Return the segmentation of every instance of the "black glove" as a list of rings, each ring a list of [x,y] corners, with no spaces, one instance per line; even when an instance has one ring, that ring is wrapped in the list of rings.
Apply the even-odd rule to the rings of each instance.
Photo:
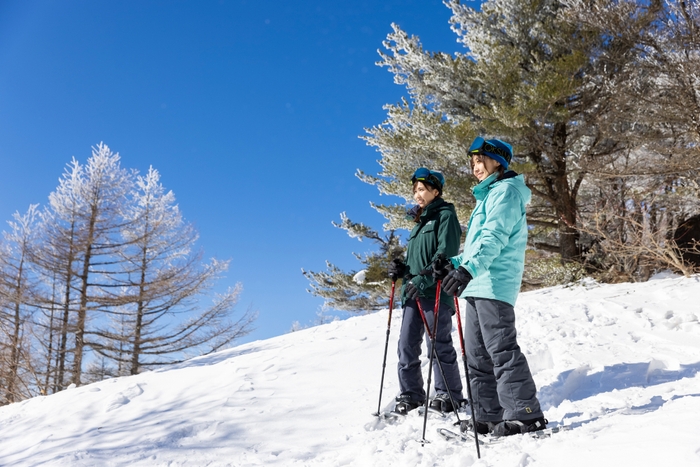
[[[470,282],[473,278],[469,272],[463,267],[461,266],[457,269],[453,269],[442,282],[442,289],[446,294],[451,295],[460,296]]]
[[[434,262],[432,266],[432,277],[436,280],[444,280],[449,273],[454,270],[454,267],[449,259],[445,258],[441,253]]]
[[[394,281],[404,276],[406,270],[406,266],[404,262],[400,259],[396,258],[389,263],[388,270],[388,275],[391,280]]]
[[[419,291],[417,287],[413,284],[414,283],[410,281],[406,283],[405,290],[405,294],[407,299],[410,299],[417,300],[419,296]]]

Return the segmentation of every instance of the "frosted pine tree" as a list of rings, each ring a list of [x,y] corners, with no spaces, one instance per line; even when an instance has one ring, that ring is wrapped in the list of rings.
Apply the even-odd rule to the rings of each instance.
[[[695,102],[697,97],[699,2],[546,0],[495,0],[483,2],[478,10],[466,2],[451,0],[446,3],[453,13],[451,25],[463,50],[455,52],[425,52],[418,38],[393,25],[379,63],[391,72],[396,83],[406,87],[407,98],[387,107],[387,120],[366,130],[365,140],[381,153],[379,174],[357,173],[363,181],[377,186],[381,195],[395,195],[410,203],[410,186],[405,182],[416,167],[423,166],[443,172],[447,179],[444,198],[455,203],[460,220],[465,224],[473,205],[470,189],[475,182],[469,171],[466,150],[475,136],[500,137],[514,144],[513,170],[524,174],[534,197],[527,216],[531,227],[528,260],[550,265],[560,260],[567,265],[555,274],[538,275],[547,268],[526,268],[526,282],[531,285],[550,283],[550,277],[574,277],[582,273],[600,273],[604,279],[646,277],[655,269],[677,263],[668,259],[668,240],[677,225],[697,210],[697,181],[685,175],[698,173]],[[403,228],[403,204],[372,204],[387,220],[384,228]],[[638,248],[653,243],[653,251]],[[333,277],[341,277],[342,271],[333,271]],[[624,275],[615,264],[623,264]]]
[[[305,277],[309,280],[311,288],[308,292],[325,299],[324,307],[334,309],[360,313],[365,313],[388,307],[391,285],[386,273],[389,263],[392,259],[402,257],[404,249],[400,243],[400,239],[392,229],[387,235],[381,235],[375,230],[363,224],[350,221],[346,214],[342,212],[340,224],[333,222],[335,226],[343,229],[352,237],[362,241],[366,239],[378,246],[378,251],[363,255],[353,254],[362,265],[363,269],[356,271],[345,272],[330,262],[326,261],[327,271],[317,272],[301,270]]]
[[[616,140],[609,134],[602,134],[597,125],[607,116],[605,103],[615,91],[615,86],[602,86],[616,76],[631,57],[629,51],[636,43],[584,33],[565,16],[566,9],[559,1],[497,0],[484,2],[478,10],[454,0],[447,3],[453,12],[452,27],[465,50],[451,54],[424,52],[418,38],[409,35],[396,26],[387,39],[380,63],[392,72],[395,82],[406,87],[411,102],[389,107],[389,118],[382,125],[369,130],[368,142],[381,152],[383,172],[375,179],[365,179],[386,188],[379,179],[400,180],[422,159],[428,158],[461,190],[473,183],[459,180],[469,176],[466,148],[475,136],[501,137],[515,146],[515,169],[526,174],[535,199],[528,218],[542,230],[537,247],[559,253],[564,260],[577,259],[580,253],[578,241],[579,191],[588,172],[609,169],[610,160],[627,148],[625,140]],[[455,196],[459,216],[463,219],[470,208],[471,200]],[[628,26],[631,31],[639,31],[649,22],[644,15],[637,15]],[[390,189],[386,191],[405,197],[405,191]]]

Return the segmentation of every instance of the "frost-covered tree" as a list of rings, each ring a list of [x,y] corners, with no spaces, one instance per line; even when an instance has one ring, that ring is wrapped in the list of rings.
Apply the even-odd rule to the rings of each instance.
[[[402,256],[403,250],[398,237],[393,230],[386,235],[382,236],[375,230],[363,224],[351,222],[345,213],[341,213],[341,224],[333,223],[336,227],[343,228],[350,236],[359,240],[367,239],[378,246],[378,251],[363,256],[354,254],[364,267],[361,271],[343,272],[340,268],[327,261],[327,271],[323,272],[306,271],[302,269],[302,273],[309,280],[311,288],[309,292],[325,299],[325,307],[352,312],[368,312],[388,307],[390,292],[390,282],[386,273],[390,260]]]
[[[668,265],[666,240],[679,222],[698,211],[697,178],[693,178],[700,166],[696,148],[697,110],[698,2],[574,0],[490,0],[475,8],[469,2],[445,1],[452,12],[451,26],[464,50],[454,53],[424,51],[419,39],[395,25],[386,40],[380,62],[408,92],[398,104],[386,105],[387,119],[381,124],[367,129],[365,139],[381,153],[379,174],[357,173],[362,180],[378,187],[380,194],[395,195],[411,202],[410,185],[405,183],[417,166],[443,171],[447,179],[445,198],[455,203],[459,218],[466,222],[473,204],[470,189],[476,181],[469,172],[466,151],[474,136],[500,137],[514,144],[515,157],[511,167],[525,175],[534,199],[528,210],[531,247],[535,250],[528,261],[543,262],[527,275],[530,285],[548,283],[545,277],[574,277],[582,273],[580,263],[590,271],[609,271],[608,277],[644,278],[655,269]],[[386,229],[403,228],[404,207],[398,204],[373,205],[387,220]],[[653,237],[664,251],[635,262],[633,246]],[[553,254],[565,264],[561,271],[548,272]],[[606,255],[611,250],[629,251],[624,260],[618,255]]]
[[[46,253],[40,260],[51,274],[58,271],[64,276],[65,303],[64,323],[73,336],[73,357],[70,382],[80,386],[83,360],[86,349],[86,336],[88,320],[105,311],[110,304],[111,289],[115,287],[113,278],[120,273],[114,260],[123,246],[120,233],[124,223],[122,216],[132,184],[133,172],[121,167],[119,155],[111,151],[107,145],[102,143],[93,148],[92,155],[84,166],[74,159],[65,174],[58,189],[50,196],[49,211],[45,218],[55,223],[46,228],[57,237],[51,240],[68,240],[58,248],[51,248],[51,242],[47,243]],[[68,323],[72,311],[74,315],[74,322]],[[66,342],[62,342],[62,352],[66,352]],[[60,255],[52,257],[56,252]]]
[[[130,204],[125,208],[122,234],[123,246],[119,253],[120,278],[110,293],[110,300],[117,306],[111,312],[115,326],[101,326],[93,332],[102,339],[91,344],[96,351],[121,365],[126,365],[130,374],[137,374],[143,369],[181,361],[189,355],[210,353],[249,333],[256,314],[249,311],[234,320],[232,315],[240,289],[239,285],[216,297],[213,305],[202,308],[201,300],[228,267],[228,262],[212,260],[209,264],[203,261],[201,252],[194,249],[199,234],[181,215],[173,193],[162,186],[159,173],[152,167],[146,175],[137,177]]]
[[[673,242],[675,229],[685,220],[700,212],[700,188],[697,175],[700,165],[700,127],[697,122],[700,105],[700,39],[698,35],[700,24],[700,4],[696,1],[651,1],[644,12],[653,13],[653,21],[639,32],[628,29],[629,18],[640,14],[638,2],[628,1],[615,2],[570,0],[566,2],[569,21],[588,33],[600,37],[617,37],[619,41],[635,44],[631,51],[632,59],[626,62],[620,73],[601,85],[614,89],[607,106],[606,118],[601,120],[599,126],[601,133],[624,134],[630,148],[610,163],[606,170],[592,171],[588,178],[589,186],[598,192],[587,214],[582,217],[581,229],[593,241],[588,256],[612,278],[646,278],[656,269],[665,266],[687,274],[692,270],[682,261],[681,252]],[[598,49],[599,54],[608,53],[603,49]]]
[[[31,344],[31,317],[35,310],[32,304],[36,302],[36,297],[38,286],[35,275],[31,273],[29,258],[35,245],[38,215],[37,210],[38,205],[31,205],[24,215],[15,213],[10,224],[11,232],[5,232],[0,257],[0,386],[1,391],[0,404],[8,404],[36,394],[36,385]]]
[[[38,272],[50,289],[42,301],[43,319],[39,321],[46,329],[47,338],[40,340],[45,343],[46,358],[45,383],[47,393],[60,391],[69,384],[66,376],[73,360],[75,316],[78,305],[76,294],[80,253],[82,248],[80,213],[84,208],[84,200],[80,193],[84,176],[82,166],[74,159],[67,167],[55,191],[49,195],[49,205],[41,212],[42,222],[41,237],[32,258]]]
[[[121,167],[119,155],[111,151],[107,145],[101,143],[93,148],[91,156],[84,165],[74,159],[67,167],[56,190],[49,195],[49,204],[42,214],[42,233],[40,243],[33,256],[33,260],[46,285],[42,307],[44,315],[39,323],[45,330],[42,341],[47,363],[55,359],[55,366],[47,365],[46,373],[47,391],[59,391],[71,383],[78,385],[82,382],[83,363],[85,352],[100,344],[90,326],[106,318],[114,306],[114,291],[119,288],[120,264],[120,253],[125,246],[121,231],[129,221],[125,219],[124,212],[130,201],[129,195],[134,182],[135,172]],[[54,380],[49,388],[48,380]]]
[[[469,187],[474,181],[461,182],[468,176],[466,149],[476,135],[499,136],[515,144],[515,169],[525,173],[535,199],[529,217],[531,222],[551,233],[538,247],[557,251],[565,261],[576,259],[581,254],[578,240],[579,190],[588,173],[606,169],[611,160],[628,148],[625,134],[618,138],[598,130],[599,122],[607,117],[606,104],[615,92],[615,87],[602,85],[618,74],[633,57],[634,42],[594,34],[580,28],[565,15],[567,7],[557,0],[495,0],[484,2],[478,10],[454,0],[447,3],[453,12],[452,27],[466,51],[454,54],[425,52],[416,36],[410,36],[396,25],[384,45],[387,51],[379,64],[392,71],[396,83],[406,86],[411,102],[388,107],[388,119],[382,125],[369,129],[367,141],[382,153],[382,170],[377,177],[364,176],[364,180],[378,185],[381,192],[406,197],[407,189],[397,190],[397,186],[419,162],[445,172],[462,195],[453,197],[462,218],[470,211]],[[640,34],[654,18],[651,10],[641,4],[626,26],[630,34]],[[387,207],[382,207],[379,212],[392,211]]]
[[[25,216],[16,215],[0,249],[0,396],[7,402],[37,394],[58,392],[72,384],[126,374],[135,374],[146,369],[218,350],[251,331],[256,314],[250,310],[234,317],[234,310],[241,288],[240,283],[216,295],[214,288],[228,266],[228,261],[206,260],[195,244],[199,234],[182,217],[173,194],[162,187],[158,172],[151,168],[145,176],[121,167],[120,157],[103,144],[98,144],[84,165],[74,159],[67,167],[44,210],[33,205]]]

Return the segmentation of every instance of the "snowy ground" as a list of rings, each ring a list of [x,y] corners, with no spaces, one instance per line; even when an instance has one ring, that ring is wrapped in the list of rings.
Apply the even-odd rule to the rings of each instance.
[[[130,377],[109,380],[0,408],[0,465],[99,466],[504,466],[700,466],[700,432],[697,421],[700,405],[700,278],[666,277],[644,283],[611,285],[588,284],[558,287],[521,294],[516,307],[520,343],[528,357],[550,425],[571,425],[571,430],[540,440],[515,436],[497,445],[482,447],[482,458],[478,461],[473,443],[446,442],[436,434],[436,428],[449,426],[450,422],[429,419],[426,446],[421,446],[422,418],[413,412],[399,425],[378,424],[370,414],[376,410],[388,311],[357,317],[241,346],[171,368]],[[383,404],[388,407],[396,391],[396,342],[401,312],[394,312]]]

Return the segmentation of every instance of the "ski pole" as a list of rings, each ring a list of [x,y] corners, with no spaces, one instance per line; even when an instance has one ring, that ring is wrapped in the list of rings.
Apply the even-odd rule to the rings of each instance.
[[[428,336],[431,349],[429,361],[428,379],[427,383],[426,398],[424,413],[423,436],[421,440],[422,445],[428,442],[425,438],[425,434],[427,426],[427,419],[429,402],[430,386],[431,382],[433,361],[436,360],[445,385],[456,416],[459,424],[460,422],[457,405],[455,403],[450,389],[441,363],[437,355],[435,344],[437,330],[441,280],[437,280],[436,301],[434,307],[434,319],[433,332],[431,332],[425,313],[418,297],[416,300],[418,307],[425,329],[426,335]]]
[[[458,407],[453,397],[451,389],[449,387],[445,373],[441,362],[437,354],[437,351],[435,347],[435,343],[437,336],[437,313],[436,311],[432,340],[430,341],[432,350],[435,354],[435,357],[437,361],[439,370],[445,384],[448,395],[457,419],[457,423],[461,424],[461,422],[458,411]],[[434,308],[436,310],[438,309],[440,304],[441,286],[442,279],[438,279],[436,286],[436,296]],[[444,254],[439,253],[436,262],[446,260]]]
[[[438,356],[435,344],[437,337],[437,322],[436,320],[434,324],[433,335],[433,339],[431,342],[431,350],[434,354],[435,361],[437,362],[438,368],[445,384],[446,389],[456,417],[457,419],[457,423],[461,424],[461,420],[458,411],[458,407],[453,397],[451,389],[449,386],[442,364]],[[435,310],[439,305],[440,294],[439,290],[436,294]]]
[[[480,459],[480,449],[478,439],[477,423],[475,410],[473,402],[469,375],[467,358],[465,348],[465,342],[463,334],[458,298],[455,294],[454,299],[454,303],[456,312],[460,343],[465,372],[465,376],[467,387],[468,402],[471,409],[472,415],[473,434],[474,434],[476,450],[478,459]],[[461,428],[461,422],[460,424],[460,430]]]
[[[427,423],[429,399],[433,363],[434,351],[431,351],[429,358],[429,365],[424,413],[424,419],[421,443],[423,445],[428,442],[425,438]],[[432,334],[420,301],[420,297],[416,297],[416,301],[425,329],[426,334],[427,334],[432,348],[434,349]],[[437,307],[434,311],[434,325],[435,329],[437,325],[438,311]],[[438,291],[439,289],[440,283],[438,283]]]
[[[383,361],[379,394],[379,399],[377,412],[372,415],[379,416],[381,412],[381,403],[383,388],[383,384],[385,373],[387,355],[392,315],[396,280],[393,280],[391,289],[389,306],[389,310],[385,344]]]

